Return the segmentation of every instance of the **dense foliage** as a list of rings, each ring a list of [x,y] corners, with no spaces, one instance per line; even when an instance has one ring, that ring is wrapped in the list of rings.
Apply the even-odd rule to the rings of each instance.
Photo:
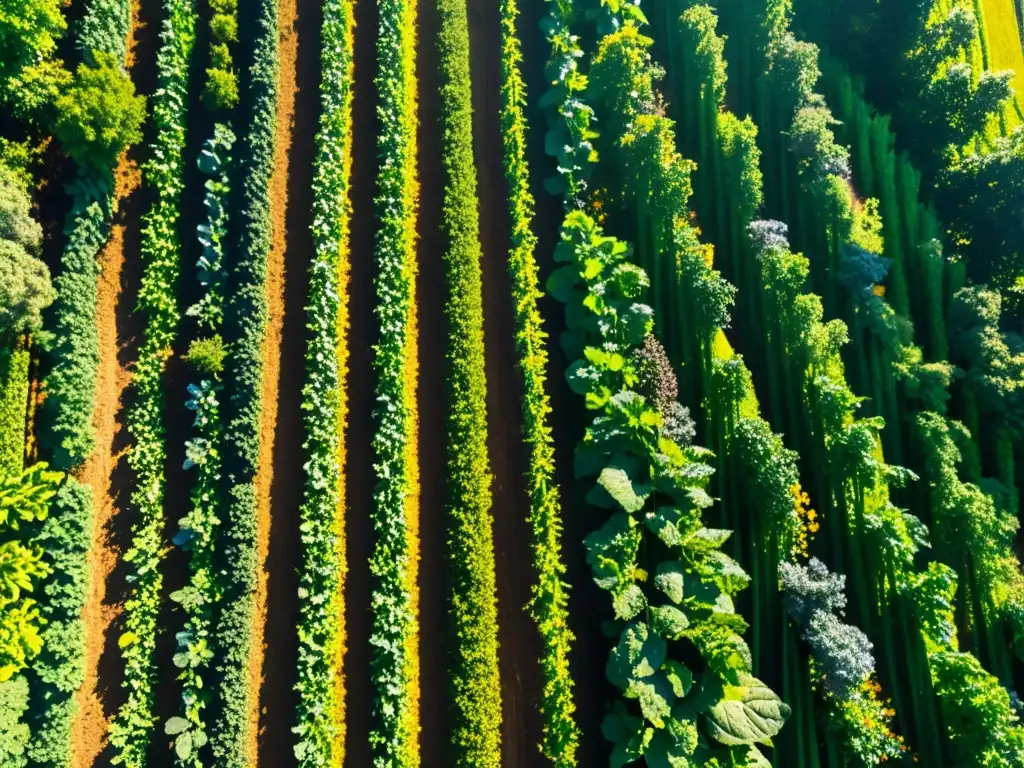
[[[375,431],[372,441],[376,482],[371,520],[377,537],[369,566],[373,578],[371,643],[373,652],[371,677],[374,688],[373,723],[370,738],[375,766],[418,766],[418,617],[416,613],[415,576],[418,554],[414,530],[418,523],[418,470],[416,454],[417,416],[415,395],[416,347],[416,304],[415,299],[417,203],[418,189],[415,160],[416,114],[415,3],[404,0],[388,0],[380,4],[377,49],[378,70],[376,82],[382,119],[377,141],[379,166],[376,184],[375,207],[379,222],[374,244],[376,305],[375,310],[382,338],[374,350],[373,364],[378,377],[376,386]]]
[[[196,13],[189,2],[168,0],[157,61],[160,89],[153,101],[153,112],[157,130],[144,171],[145,181],[155,190],[156,200],[144,219],[142,251],[144,266],[137,307],[146,315],[146,333],[133,374],[133,402],[128,414],[128,429],[134,441],[129,461],[136,477],[132,501],[138,512],[131,545],[123,558],[132,565],[132,593],[125,602],[123,628],[118,642],[125,665],[124,686],[129,693],[111,728],[110,739],[116,750],[113,764],[140,767],[147,763],[147,750],[153,734],[153,688],[156,672],[155,650],[163,574],[159,566],[165,552],[162,535],[165,522],[164,495],[166,453],[164,417],[166,399],[162,379],[181,315],[175,295],[180,275],[181,241],[178,229],[183,181],[189,64],[195,39]]]
[[[569,668],[569,655],[574,638],[568,623],[568,594],[562,550],[562,509],[554,473],[554,442],[551,429],[552,411],[547,381],[547,338],[538,302],[542,295],[539,285],[539,267],[535,253],[538,240],[533,230],[536,203],[531,193],[527,150],[526,91],[521,72],[523,55],[518,26],[519,11],[516,0],[504,0],[501,4],[502,46],[501,121],[503,136],[511,237],[508,261],[516,323],[516,346],[523,383],[523,433],[531,455],[528,475],[533,556],[537,576],[532,588],[531,613],[540,631],[544,645],[542,657],[543,695],[538,705],[543,719],[544,735],[541,751],[558,768],[574,766],[580,733],[575,721],[574,685]]]
[[[490,476],[487,452],[487,417],[479,227],[474,164],[468,28],[466,0],[439,0],[440,28],[441,118],[444,183],[442,230],[445,240],[447,342],[448,378],[447,474],[449,607],[452,630],[452,663],[448,675],[454,701],[453,758],[455,766],[500,766],[501,704],[497,641],[497,600],[491,514]]]
[[[299,676],[296,685],[299,695],[295,753],[300,766],[330,766],[344,763],[345,715],[344,657],[345,647],[344,590],[347,567],[345,540],[345,429],[347,420],[349,236],[351,215],[350,186],[352,151],[353,8],[350,0],[338,0],[324,4],[320,96],[322,108],[315,175],[313,237],[317,252],[311,262],[307,314],[306,382],[303,391],[306,464],[306,482],[302,508],[302,539],[305,550],[301,567]]]
[[[238,234],[230,240],[223,337],[230,352],[224,371],[225,398],[221,401],[224,430],[222,453],[225,486],[219,538],[214,560],[215,573],[224,577],[224,588],[215,618],[213,641],[215,689],[212,706],[211,748],[216,764],[234,768],[250,765],[252,757],[247,754],[247,728],[254,695],[248,684],[248,663],[251,651],[257,570],[257,494],[254,482],[260,454],[260,426],[263,384],[263,347],[267,320],[266,273],[271,237],[269,184],[274,162],[278,90],[278,13],[276,0],[264,0],[244,18],[239,37],[251,42],[248,82],[239,112],[245,130],[233,153],[237,159],[231,210],[237,211],[232,226]]]

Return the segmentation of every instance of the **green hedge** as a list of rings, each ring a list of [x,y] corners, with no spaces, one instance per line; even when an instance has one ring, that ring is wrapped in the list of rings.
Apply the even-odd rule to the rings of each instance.
[[[119,62],[125,62],[128,51],[128,39],[131,22],[131,0],[89,0],[78,31],[77,46],[87,60],[91,60],[92,52],[99,51],[113,54]]]
[[[314,178],[314,216],[312,226],[315,255],[309,268],[310,280],[306,311],[309,339],[306,351],[306,382],[303,392],[306,467],[306,484],[301,512],[304,553],[300,569],[298,703],[295,752],[299,766],[327,766],[344,764],[344,672],[337,667],[345,651],[344,578],[346,574],[344,516],[345,504],[344,437],[347,414],[346,378],[348,367],[348,295],[351,153],[354,18],[351,0],[331,0],[323,5],[324,20],[321,35],[321,113]]]
[[[408,695],[413,660],[408,659],[407,642],[417,628],[407,576],[411,558],[409,522],[406,517],[410,480],[417,468],[408,466],[410,413],[415,406],[407,399],[406,378],[411,343],[410,321],[415,305],[416,174],[415,158],[417,118],[413,106],[416,94],[414,3],[410,0],[382,0],[378,5],[377,70],[378,113],[382,118],[377,138],[378,168],[375,206],[380,225],[375,235],[374,255],[378,270],[375,283],[380,340],[374,349],[373,369],[377,372],[375,430],[372,440],[376,480],[371,517],[376,539],[369,566],[373,577],[371,643],[373,648],[371,679],[374,688],[373,721],[370,739],[375,764],[403,767],[419,763],[412,749],[419,723],[408,723],[414,707]]]
[[[257,542],[258,495],[254,483],[260,452],[261,403],[263,384],[262,348],[268,314],[265,282],[271,239],[269,182],[273,171],[278,91],[278,8],[276,0],[261,0],[254,12],[243,16],[240,35],[250,49],[249,76],[240,123],[248,127],[235,153],[239,160],[233,186],[238,197],[232,201],[233,221],[237,222],[238,241],[230,248],[224,334],[230,352],[225,369],[224,433],[223,454],[226,496],[215,560],[216,570],[226,578],[214,631],[215,672],[211,745],[216,765],[234,768],[247,768],[246,746],[248,715],[253,698],[259,693],[248,689],[248,665],[252,642],[252,624],[258,565]]]
[[[180,273],[181,240],[178,229],[183,185],[185,137],[188,99],[189,65],[195,40],[196,15],[190,0],[166,0],[164,21],[157,61],[159,88],[153,100],[153,119],[157,130],[150,157],[143,169],[145,182],[157,192],[155,202],[144,218],[141,248],[144,264],[137,305],[146,318],[145,336],[132,378],[132,401],[126,423],[134,444],[128,460],[136,476],[132,501],[139,514],[132,532],[132,545],[123,557],[133,568],[131,594],[124,603],[123,630],[119,642],[125,666],[123,685],[129,692],[110,729],[110,742],[115,750],[114,764],[140,768],[147,764],[147,750],[154,733],[153,691],[156,675],[155,651],[163,576],[159,569],[164,553],[164,471],[166,463],[164,369],[175,340],[180,314],[176,295]]]
[[[448,289],[445,309],[448,322],[448,411],[447,452],[449,615],[453,635],[448,675],[454,700],[453,765],[480,768],[501,766],[501,689],[497,650],[497,602],[487,438],[487,417],[478,203],[473,143],[469,39],[466,0],[437,0],[440,19],[441,126],[444,179],[442,231],[445,238],[445,260]]]
[[[95,189],[82,178],[83,183],[76,188],[75,198],[65,231],[67,242],[61,256],[62,267],[53,281],[58,297],[50,311],[51,321],[47,327],[55,336],[55,346],[47,356],[49,371],[45,377],[47,396],[41,411],[40,443],[51,452],[53,466],[64,471],[80,466],[92,453],[95,443],[93,428],[94,399],[99,358],[98,327],[96,321],[98,283],[100,268],[97,259],[108,234],[109,220],[109,189]]]
[[[100,269],[97,259],[108,237],[113,203],[112,173],[82,169],[68,189],[73,204],[64,230],[67,239],[61,258],[61,270],[54,282],[59,297],[48,314],[48,330],[54,333],[55,345],[45,357],[45,389],[48,394],[40,413],[39,444],[50,453],[54,467],[68,472],[80,466],[94,449],[93,416],[99,354],[98,328],[96,318]],[[87,552],[92,540],[92,489],[69,478],[56,497],[54,508],[40,533],[54,570],[44,585],[44,614],[49,622],[43,633],[44,649],[29,675],[32,736],[28,752],[32,765],[64,768],[71,765],[71,729],[76,710],[76,694],[85,677],[84,628],[81,617],[88,587]],[[89,0],[78,33],[77,46],[89,62],[97,51],[112,54],[119,63],[126,60],[132,8],[128,0]]]
[[[43,583],[40,602],[43,616],[48,621],[43,630],[43,651],[33,664],[29,676],[31,691],[29,720],[32,733],[28,751],[31,765],[64,768],[71,767],[71,727],[77,708],[75,694],[84,682],[85,673],[84,623],[82,617],[88,581],[87,556],[92,536],[93,513],[91,488],[69,477],[56,495],[48,517],[43,524],[37,540],[46,552],[53,571]]]
[[[537,239],[532,229],[536,203],[530,191],[530,171],[526,158],[527,121],[524,114],[527,98],[521,71],[523,56],[517,26],[519,12],[516,0],[501,0],[502,52],[501,118],[511,231],[508,265],[516,324],[516,346],[520,372],[523,378],[523,430],[530,457],[528,478],[533,557],[536,579],[532,587],[531,615],[537,625],[543,642],[541,663],[543,692],[538,704],[543,722],[544,734],[541,751],[558,768],[575,767],[579,736],[575,715],[574,686],[569,657],[575,637],[569,627],[568,608],[569,597],[562,551],[562,514],[559,489],[554,478],[555,463],[550,400],[547,389],[547,337],[538,303],[542,295],[539,285],[539,269],[535,256]]]
[[[20,473],[24,463],[26,422],[29,392],[29,367],[31,354],[24,340],[19,340],[10,346],[0,346],[0,475],[8,475]]]

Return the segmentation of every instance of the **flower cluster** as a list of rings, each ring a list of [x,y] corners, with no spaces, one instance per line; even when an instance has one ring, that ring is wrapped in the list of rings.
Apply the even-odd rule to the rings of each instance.
[[[893,731],[892,723],[895,713],[890,700],[881,698],[882,688],[872,675],[864,679],[858,688],[852,690],[846,698],[839,698],[826,689],[824,694],[827,699],[831,699],[834,706],[829,709],[830,723],[844,734],[845,740],[865,765],[880,765],[899,758],[909,750],[902,737]]]
[[[820,527],[816,510],[810,507],[810,498],[798,482],[790,486],[790,492],[793,497],[794,510],[799,523],[796,540],[793,547],[793,556],[801,555],[806,558],[810,555],[809,548],[815,534],[819,531]]]

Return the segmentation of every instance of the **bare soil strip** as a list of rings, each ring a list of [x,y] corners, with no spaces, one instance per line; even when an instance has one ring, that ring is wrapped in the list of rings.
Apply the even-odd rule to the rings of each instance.
[[[72,764],[77,768],[97,765],[106,746],[107,726],[124,698],[120,683],[123,676],[115,625],[127,587],[125,566],[119,559],[129,540],[131,521],[124,511],[131,492],[131,474],[127,465],[128,435],[124,428],[124,396],[131,379],[130,369],[142,337],[144,318],[134,312],[141,271],[140,246],[141,214],[148,209],[150,195],[139,189],[141,178],[137,164],[145,154],[145,144],[131,150],[115,171],[118,211],[109,241],[100,257],[102,269],[99,285],[97,316],[100,354],[94,416],[96,449],[80,473],[80,480],[93,488],[93,538],[88,556],[89,590],[83,612],[85,628],[85,681],[76,694],[78,710],[72,726]],[[155,88],[155,54],[158,43],[159,2],[148,0],[144,6],[134,2],[128,66],[138,91],[149,95]]]
[[[274,242],[269,273],[270,324],[265,351],[265,392],[264,417],[263,455],[257,480],[260,496],[260,547],[264,564],[258,618],[263,618],[261,650],[264,662],[260,702],[258,765],[275,768],[294,765],[292,726],[295,720],[298,605],[296,599],[298,584],[296,565],[302,561],[298,514],[303,492],[304,465],[301,390],[304,383],[305,307],[308,288],[308,262],[314,251],[311,232],[313,163],[319,108],[319,31],[322,17],[316,0],[283,0],[280,9],[280,93],[275,171],[272,182]],[[274,430],[272,439],[266,432],[272,426]]]
[[[288,450],[301,455],[301,423],[294,410],[300,396],[294,381],[302,379],[302,318],[305,278],[301,261],[290,272],[301,292],[297,298],[286,282],[286,259],[296,251],[289,245],[290,237],[306,235],[291,231],[293,195],[303,193],[292,179],[296,100],[298,90],[299,12],[297,0],[281,0],[278,11],[279,35],[279,67],[275,164],[270,183],[272,241],[268,257],[266,290],[269,314],[263,350],[264,375],[261,408],[261,451],[255,483],[258,495],[258,556],[261,567],[257,581],[249,673],[249,689],[260,693],[252,698],[248,744],[250,765],[289,765],[292,750],[280,746],[293,720],[292,691],[281,675],[294,659],[294,640],[291,654],[286,656],[287,632],[294,631],[295,621],[289,618],[284,626],[267,625],[270,618],[280,622],[281,579],[294,581],[293,570],[298,559],[296,509],[301,497],[301,463],[296,467],[284,456]],[[284,351],[286,319],[289,327],[289,345],[298,349]],[[285,364],[299,369],[282,374]],[[264,668],[269,649],[272,663]],[[284,497],[280,510],[273,502]],[[299,324],[297,338],[293,326],[297,319]],[[307,87],[316,92],[315,81]],[[290,610],[295,616],[294,598]]]
[[[494,477],[492,486],[499,620],[499,655],[503,712],[503,766],[543,766],[546,762],[538,750],[543,731],[538,709],[541,686],[539,659],[542,649],[539,634],[526,609],[535,575],[532,560],[528,486],[525,475],[529,467],[529,454],[522,438],[522,381],[515,344],[515,317],[507,264],[509,245],[508,193],[504,175],[503,144],[500,120],[501,38],[499,3],[469,3],[470,45],[474,116],[474,136],[481,229],[486,370],[488,385],[488,426],[490,466]]]
[[[420,616],[421,754],[423,767],[450,765],[446,752],[450,730],[450,702],[445,645],[448,628],[446,594],[447,522],[445,504],[447,408],[446,378],[447,374],[446,351],[447,326],[443,307],[447,292],[443,257],[444,241],[440,230],[444,177],[441,152],[438,37],[440,22],[435,0],[419,0],[417,71],[419,90],[419,114],[418,157],[420,180],[420,196],[417,297],[419,309],[419,394],[420,424],[419,445],[421,488],[420,529]]]
[[[372,763],[368,738],[371,727],[371,705],[373,694],[370,676],[370,604],[371,582],[368,562],[372,553],[373,535],[369,513],[375,481],[371,445],[373,431],[374,377],[371,346],[377,342],[378,332],[374,314],[373,207],[376,167],[376,135],[375,94],[377,9],[374,0],[357,0],[355,7],[356,28],[354,50],[352,206],[350,290],[349,367],[346,385],[349,402],[348,431],[346,435],[346,537],[348,560],[345,601],[346,643],[346,766],[368,766]]]

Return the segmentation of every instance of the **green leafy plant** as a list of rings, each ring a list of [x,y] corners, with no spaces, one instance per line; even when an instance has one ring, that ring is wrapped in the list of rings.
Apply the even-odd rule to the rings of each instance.
[[[516,346],[524,388],[522,407],[524,439],[529,448],[530,462],[528,474],[533,555],[536,578],[532,588],[531,614],[540,631],[544,645],[541,661],[544,692],[538,705],[544,722],[543,754],[558,768],[575,766],[580,731],[575,721],[574,682],[569,670],[569,656],[574,637],[568,625],[568,595],[562,551],[562,513],[554,471],[554,442],[551,430],[551,408],[547,382],[547,337],[538,303],[542,295],[539,285],[539,268],[535,255],[537,238],[532,229],[536,203],[530,191],[530,170],[527,163],[527,123],[524,113],[526,93],[521,71],[523,56],[517,25],[519,10],[516,0],[505,0],[501,3],[502,49],[501,117],[503,131],[505,172],[508,187],[511,234],[508,265],[516,323]]]
[[[110,742],[114,748],[113,764],[137,768],[145,765],[154,724],[153,689],[156,673],[154,654],[163,577],[160,567],[164,552],[161,534],[165,521],[163,507],[166,457],[163,378],[166,361],[176,336],[180,313],[175,296],[180,275],[180,238],[177,230],[183,181],[189,63],[195,39],[196,14],[190,3],[179,0],[168,0],[157,64],[160,88],[152,106],[157,130],[144,173],[145,181],[156,191],[156,199],[144,219],[142,252],[144,268],[137,304],[146,317],[146,332],[133,375],[134,402],[128,413],[128,429],[134,443],[128,460],[135,473],[136,487],[131,500],[139,512],[130,547],[123,556],[135,572],[129,577],[133,588],[124,606],[123,631],[118,642],[125,665],[123,686],[129,692],[110,729]]]
[[[101,51],[93,51],[94,64],[82,63],[78,68],[69,88],[55,102],[54,132],[68,153],[80,164],[102,169],[113,168],[124,149],[142,139],[141,126],[146,114],[146,102],[144,96],[136,95],[133,83],[114,54]]]
[[[571,307],[569,330],[562,343],[572,349],[582,336],[584,357],[568,367],[568,383],[596,414],[577,452],[576,476],[596,479],[586,501],[611,513],[601,528],[585,540],[596,584],[611,594],[619,643],[613,650],[605,673],[622,694],[601,729],[614,746],[610,765],[622,766],[643,757],[649,765],[694,760],[701,764],[713,759],[764,761],[756,745],[769,745],[789,715],[789,707],[752,675],[750,651],[741,635],[747,623],[734,612],[732,596],[749,584],[749,576],[721,549],[731,532],[703,527],[700,514],[713,502],[705,489],[712,472],[705,449],[680,446],[664,435],[662,417],[634,390],[637,375],[628,357],[652,329],[653,312],[638,301],[650,285],[646,273],[629,262],[629,246],[608,236],[585,214],[573,211],[565,219],[555,261],[567,262],[547,280],[550,294]],[[693,645],[704,665],[695,671],[668,655],[669,643],[682,640]]]
[[[344,439],[348,404],[345,383],[348,364],[348,292],[351,165],[352,161],[353,7],[350,0],[333,0],[323,6],[321,100],[322,110],[315,168],[313,237],[317,252],[310,266],[310,284],[306,314],[310,337],[306,352],[306,383],[303,389],[306,465],[306,482],[301,510],[304,553],[301,567],[299,676],[296,685],[299,694],[295,754],[300,766],[328,766],[344,763],[345,710],[344,666],[345,640],[344,592],[347,563],[345,556],[345,517]]]

